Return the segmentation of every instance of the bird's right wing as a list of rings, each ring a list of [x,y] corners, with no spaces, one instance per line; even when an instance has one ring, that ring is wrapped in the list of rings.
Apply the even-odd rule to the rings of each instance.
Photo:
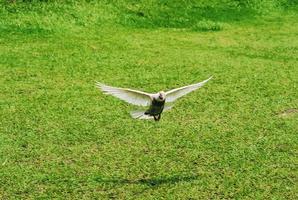
[[[166,102],[172,102],[181,97],[201,87],[202,86],[212,78],[212,76],[206,80],[202,81],[202,82],[186,86],[174,89],[167,92],[166,93]]]
[[[119,88],[105,85],[101,83],[96,83],[97,87],[101,89],[105,94],[109,94],[127,102],[136,105],[141,106],[145,106],[150,105],[151,101],[151,94],[140,91],[129,89],[123,88]]]

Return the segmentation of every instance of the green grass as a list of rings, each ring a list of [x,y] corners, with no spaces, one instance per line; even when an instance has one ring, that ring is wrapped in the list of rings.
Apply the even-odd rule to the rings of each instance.
[[[212,17],[212,8],[208,16],[205,9],[186,23],[193,8],[181,15],[181,22],[168,20],[153,7],[144,7],[150,14],[146,19],[140,14],[132,17],[125,7],[134,8],[135,4],[127,4],[123,1],[116,5],[102,1],[101,3],[61,3],[3,4],[0,9],[0,199],[102,199],[106,198],[125,199],[297,199],[297,113],[279,114],[285,110],[298,107],[298,71],[297,10],[278,10],[262,16],[249,13],[218,10],[214,13],[224,13],[225,18]],[[114,86],[127,87],[153,92],[162,89],[170,89],[204,80],[212,75],[213,79],[199,90],[177,101],[173,110],[163,114],[160,122],[135,120],[129,117],[129,113],[134,107],[110,96],[103,95],[95,86],[95,80]],[[207,26],[207,31],[201,29],[197,24]],[[211,28],[218,25],[222,28],[215,31]]]

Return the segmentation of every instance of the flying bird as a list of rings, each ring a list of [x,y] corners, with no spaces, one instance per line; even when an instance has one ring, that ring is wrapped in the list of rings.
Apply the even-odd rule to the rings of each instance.
[[[174,89],[166,92],[162,91],[153,94],[140,91],[132,89],[114,87],[110,86],[97,82],[97,87],[102,90],[106,94],[111,95],[125,101],[131,104],[139,106],[144,106],[148,107],[147,109],[134,111],[130,112],[132,117],[138,119],[154,119],[155,121],[159,121],[161,117],[161,113],[172,108],[172,105],[166,105],[166,103],[170,103],[191,92],[201,87],[213,77],[211,77],[201,82],[186,86]]]

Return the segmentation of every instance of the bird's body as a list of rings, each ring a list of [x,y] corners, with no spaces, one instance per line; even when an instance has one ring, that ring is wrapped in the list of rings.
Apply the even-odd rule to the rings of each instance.
[[[149,116],[153,116],[155,121],[161,120],[160,119],[161,113],[162,113],[164,108],[165,102],[165,100],[159,101],[155,99],[153,99],[151,104],[148,110],[146,110],[144,114]]]
[[[199,83],[194,84],[171,90],[167,92],[161,91],[155,94],[147,93],[135,90],[123,88],[119,88],[108,86],[97,82],[97,85],[101,90],[108,94],[112,95],[121,99],[129,103],[140,106],[149,106],[149,108],[145,110],[140,110],[131,112],[131,116],[134,118],[143,119],[152,119],[152,118],[156,121],[160,121],[161,114],[163,111],[168,110],[172,108],[172,106],[167,106],[166,103],[173,102],[177,99],[199,88],[212,78],[212,77],[206,80]]]

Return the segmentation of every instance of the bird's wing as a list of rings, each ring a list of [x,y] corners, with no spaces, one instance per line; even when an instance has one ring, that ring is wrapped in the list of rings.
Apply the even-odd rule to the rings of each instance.
[[[202,81],[202,82],[186,86],[174,89],[167,92],[166,93],[166,102],[172,102],[181,97],[201,87],[202,86],[212,78],[212,76],[206,80]]]
[[[140,106],[145,106],[150,105],[151,101],[151,94],[140,91],[130,89],[113,87],[105,85],[101,83],[96,83],[97,87],[101,89],[105,94],[109,94],[114,96],[129,103]]]

